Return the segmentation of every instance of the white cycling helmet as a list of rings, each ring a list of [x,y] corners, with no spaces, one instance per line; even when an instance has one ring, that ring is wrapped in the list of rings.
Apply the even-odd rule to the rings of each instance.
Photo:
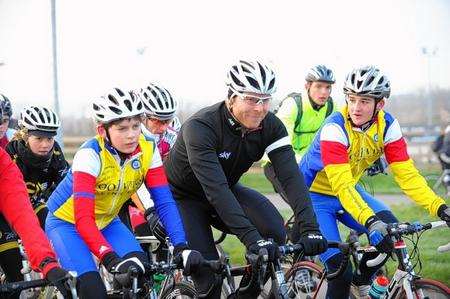
[[[133,93],[127,91],[123,91],[124,89],[114,88],[104,95],[94,100],[92,104],[93,114],[94,120],[99,123],[106,124],[116,120],[143,115],[145,111],[143,104],[139,96]]]
[[[38,106],[27,106],[22,110],[20,114],[19,125],[22,128],[26,128],[30,133],[34,132],[39,133],[44,133],[40,135],[55,136],[59,127],[61,126],[60,120],[56,113],[51,109],[46,107]]]
[[[176,112],[178,107],[178,103],[176,99],[172,97],[168,90],[162,87],[157,86],[153,84],[150,84],[144,88],[140,90],[140,95],[147,115],[154,117],[161,120],[165,120],[172,119]]]
[[[377,68],[373,66],[363,66],[365,67],[356,68],[351,71],[347,76],[345,81],[343,90],[345,94],[352,94],[354,95],[371,97],[377,99],[381,99],[390,97],[391,88],[389,79]]]
[[[227,84],[231,91],[238,94],[248,93],[248,92],[271,95],[276,91],[276,80],[274,71],[264,64],[258,61],[248,61],[240,60],[238,63],[232,66],[227,75]]]

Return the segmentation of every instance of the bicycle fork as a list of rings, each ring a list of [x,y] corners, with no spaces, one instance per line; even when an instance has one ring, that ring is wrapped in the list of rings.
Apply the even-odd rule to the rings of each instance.
[[[393,276],[386,292],[383,298],[391,298],[395,295],[399,293],[403,289],[408,299],[414,299],[413,291],[414,281],[416,276],[408,254],[406,245],[404,241],[400,239],[396,241],[394,246],[396,255],[399,261],[399,265]],[[419,298],[425,298],[421,290],[419,290]]]

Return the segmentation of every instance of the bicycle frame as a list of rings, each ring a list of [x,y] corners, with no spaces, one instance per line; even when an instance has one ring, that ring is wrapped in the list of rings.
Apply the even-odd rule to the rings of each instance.
[[[409,255],[407,251],[407,247],[405,243],[400,236],[394,244],[394,251],[399,261],[399,265],[392,278],[385,294],[383,298],[394,298],[403,288],[405,292],[408,299],[414,299],[412,288],[414,279],[417,278],[409,258]],[[424,294],[420,294],[422,298]]]

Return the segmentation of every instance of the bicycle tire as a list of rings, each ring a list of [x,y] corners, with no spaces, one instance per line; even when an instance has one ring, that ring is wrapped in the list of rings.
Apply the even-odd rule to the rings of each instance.
[[[431,299],[446,299],[450,298],[450,288],[444,284],[438,281],[430,279],[419,279],[414,281],[414,299],[422,299],[426,298]],[[403,289],[394,299],[406,299],[406,293]],[[418,290],[421,290],[424,294],[423,298],[419,296]]]
[[[174,285],[170,285],[163,290],[159,298],[164,299],[175,299],[175,298],[179,299],[198,298],[198,295],[196,290],[193,284],[183,281],[182,282],[178,282]]]
[[[316,291],[318,294],[317,298],[325,298],[326,288],[326,280],[324,277],[323,269],[321,266],[309,261],[301,261],[296,263],[289,269],[285,275],[286,282],[289,286],[289,291],[288,298],[294,298],[291,296],[295,296],[295,298],[313,298]],[[308,285],[303,282],[293,282],[296,276],[296,273],[300,270],[307,270],[313,283],[312,285]]]

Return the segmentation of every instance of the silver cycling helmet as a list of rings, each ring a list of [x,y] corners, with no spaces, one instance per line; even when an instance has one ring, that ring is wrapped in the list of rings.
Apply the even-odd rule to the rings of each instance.
[[[106,124],[116,120],[143,115],[145,111],[143,104],[139,96],[119,88],[113,88],[109,92],[93,101],[92,106],[94,120],[99,123]]]
[[[139,94],[140,94],[145,110],[146,114],[161,120],[166,120],[171,119],[174,117],[178,107],[178,103],[176,99],[172,97],[168,90],[162,87],[153,84],[149,84],[148,86],[140,90]]]
[[[390,97],[391,87],[390,82],[386,75],[383,74],[379,69],[374,66],[363,66],[365,67],[356,68],[351,71],[347,76],[345,81],[343,90],[345,94],[352,94],[354,95],[371,97],[377,99],[381,99]]]
[[[252,61],[248,61],[240,60],[239,62],[232,66],[227,75],[227,85],[233,93],[240,94],[251,92],[254,93],[272,95],[276,90],[276,80],[274,71],[264,64],[256,60]]]
[[[48,136],[55,136],[57,133],[57,131],[61,124],[60,120],[56,113],[51,109],[46,107],[40,106],[35,106],[31,105],[26,107],[21,111],[20,116],[18,123],[21,128],[26,128],[29,132],[38,131],[44,133]]]
[[[4,95],[2,94],[0,94],[0,105],[2,108],[2,115],[6,115],[9,117],[13,116],[12,115],[12,109],[10,100]]]
[[[333,84],[335,83],[335,78],[332,70],[328,68],[324,65],[316,65],[309,69],[305,79],[308,82],[317,82],[315,81],[325,82]]]

